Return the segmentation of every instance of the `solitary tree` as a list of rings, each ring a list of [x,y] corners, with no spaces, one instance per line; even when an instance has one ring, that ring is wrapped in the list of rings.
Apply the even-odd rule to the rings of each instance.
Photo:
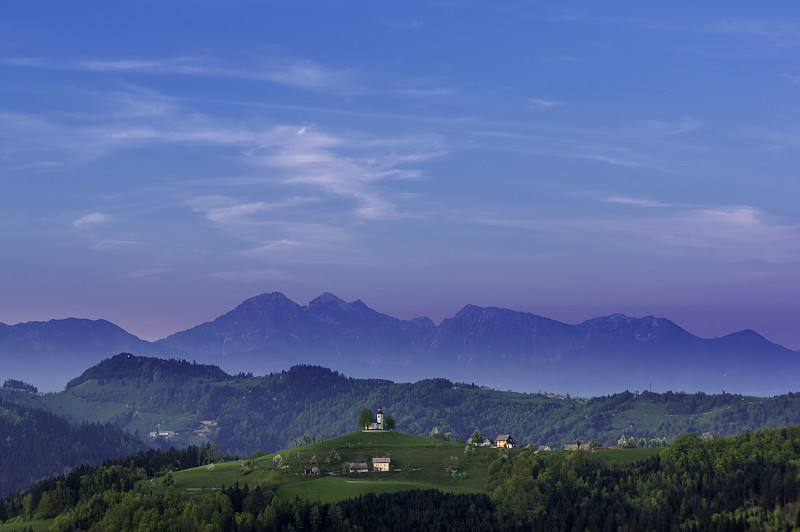
[[[458,470],[459,465],[459,461],[457,457],[451,455],[448,462],[445,466],[444,469],[454,477]]]
[[[390,414],[385,414],[383,420],[384,424],[384,428],[387,430],[395,430],[396,428],[396,423],[392,415]]]
[[[637,442],[638,446],[641,448],[642,448],[646,447],[647,443],[647,441],[644,437],[640,437]]]
[[[627,439],[623,434],[620,438],[617,443],[619,447],[626,447],[627,445]]]
[[[306,433],[302,438],[305,444],[308,444],[310,440],[310,436]]]
[[[483,436],[477,428],[472,434],[469,440],[469,443],[477,445],[482,444],[484,440]]]
[[[372,412],[370,408],[365,406],[361,410],[358,417],[358,423],[359,427],[368,428],[372,422],[373,417]]]

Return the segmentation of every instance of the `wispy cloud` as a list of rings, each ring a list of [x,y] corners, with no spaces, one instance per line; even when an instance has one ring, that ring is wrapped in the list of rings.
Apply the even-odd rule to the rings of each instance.
[[[366,91],[358,82],[359,74],[351,69],[338,69],[327,67],[309,59],[286,54],[270,49],[261,53],[259,58],[239,66],[221,65],[207,57],[174,57],[155,59],[102,59],[56,60],[32,57],[12,57],[0,58],[0,64],[34,68],[96,72],[139,73],[153,73],[179,75],[193,75],[266,81],[307,90],[348,94],[362,94]]]
[[[202,212],[209,221],[223,224],[238,223],[252,223],[250,215],[294,207],[305,204],[318,202],[319,198],[303,197],[289,197],[279,201],[269,202],[262,201],[241,203],[231,197],[215,195],[217,196],[204,196],[190,199],[186,203],[196,212]]]
[[[50,159],[60,156],[63,163],[83,163],[122,149],[142,149],[150,145],[191,144],[233,150],[238,160],[249,169],[250,176],[242,182],[241,187],[264,185],[258,196],[238,197],[234,194],[184,194],[184,204],[213,222],[229,226],[257,223],[260,216],[272,215],[267,220],[287,217],[273,214],[318,203],[320,213],[337,211],[339,219],[353,222],[418,216],[414,196],[406,194],[401,181],[422,179],[424,173],[414,166],[445,153],[440,139],[423,136],[400,138],[334,134],[312,124],[284,125],[233,122],[186,109],[181,103],[151,90],[125,85],[122,90],[100,96],[92,95],[99,104],[95,114],[47,116],[9,115],[12,120],[0,122],[0,137],[10,141],[0,146],[0,155],[7,155],[6,159]],[[107,215],[95,213],[74,222],[75,228],[86,228],[108,220]]]
[[[522,229],[534,231],[595,234],[610,237],[617,237],[638,246],[642,241],[667,245],[707,250],[721,259],[779,263],[800,262],[800,225],[783,223],[750,206],[690,207],[684,206],[667,213],[659,211],[653,216],[634,216],[622,219],[573,219],[569,220],[547,219],[513,219],[493,217],[485,217],[478,220],[481,224]],[[624,203],[644,207],[664,207],[672,205],[627,198],[616,198],[616,203]]]
[[[98,212],[88,214],[77,219],[72,222],[72,226],[77,229],[84,229],[101,224],[107,223],[110,219],[108,215]]]
[[[450,96],[456,93],[458,91],[453,88],[438,87],[436,88],[411,88],[397,89],[393,92],[401,97],[416,98],[433,98]]]
[[[412,212],[401,209],[390,193],[375,186],[379,182],[394,182],[406,179],[418,179],[421,175],[420,171],[403,167],[408,161],[419,162],[441,155],[443,151],[434,146],[423,147],[418,140],[405,147],[415,149],[412,153],[396,153],[397,145],[391,146],[388,152],[375,143],[368,146],[368,152],[362,155],[356,155],[370,141],[333,136],[314,128],[307,128],[301,132],[288,128],[280,128],[275,131],[274,142],[261,146],[249,152],[253,164],[280,172],[286,185],[297,185],[310,186],[325,193],[355,200],[357,204],[355,211],[356,216],[363,219],[381,219],[413,216]]]
[[[297,276],[290,274],[286,272],[274,269],[245,269],[243,270],[237,270],[216,272],[211,274],[211,277],[225,281],[250,283],[255,282],[260,282],[268,280],[279,281],[295,280]]]
[[[604,202],[629,205],[640,207],[653,208],[668,207],[675,206],[672,204],[659,202],[644,198],[638,198],[627,196],[612,196],[604,198]]]
[[[680,121],[672,122],[653,120],[642,122],[636,129],[635,133],[641,133],[650,136],[670,136],[679,135],[696,130],[702,125],[699,121],[684,117]]]
[[[721,17],[707,18],[699,17],[695,19],[684,18],[677,21],[673,21],[662,18],[656,19],[650,18],[595,16],[572,12],[557,19],[566,22],[590,22],[629,26],[648,30],[710,34],[727,34],[741,36],[753,36],[782,41],[793,40],[800,38],[800,23],[789,18],[765,17]]]
[[[535,110],[546,110],[551,109],[565,105],[565,101],[555,100],[550,100],[539,98],[529,98],[527,101],[528,108]]]

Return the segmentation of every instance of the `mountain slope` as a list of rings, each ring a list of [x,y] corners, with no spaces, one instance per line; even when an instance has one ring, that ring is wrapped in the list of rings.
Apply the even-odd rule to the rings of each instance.
[[[27,487],[39,480],[62,472],[66,469],[84,464],[98,466],[107,458],[131,454],[146,449],[145,444],[111,424],[84,424],[74,426],[47,411],[6,401],[0,397],[0,494],[1,498]]]
[[[573,326],[529,313],[500,308],[469,305],[437,326],[426,318],[400,320],[375,311],[359,300],[347,303],[328,292],[301,307],[278,292],[253,297],[220,318],[161,340],[159,344],[189,353],[193,359],[222,366],[227,371],[275,371],[297,363],[320,364],[360,377],[387,377],[397,380],[416,380],[434,375],[523,391],[547,389],[584,395],[608,394],[627,388],[696,391],[733,391],[758,395],[780,394],[792,389],[800,379],[800,354],[770,342],[750,330],[720,338],[703,340],[666,319],[652,317],[636,318],[618,314],[595,318]]]
[[[71,318],[41,322],[35,321],[13,325],[0,324],[0,380],[11,377],[35,383],[40,390],[49,391],[62,388],[68,378],[77,374],[80,370],[96,363],[107,357],[122,351],[146,355],[169,356],[185,355],[181,351],[142,340],[108,321]]]
[[[215,320],[175,334],[156,342],[160,345],[190,353],[199,360],[222,365],[229,371],[251,371],[262,372],[281,369],[295,363],[322,363],[346,370],[377,360],[383,362],[408,363],[435,327],[430,320],[420,319],[405,321],[377,312],[358,300],[348,303],[329,293],[324,294],[301,307],[279,292],[252,297]]]

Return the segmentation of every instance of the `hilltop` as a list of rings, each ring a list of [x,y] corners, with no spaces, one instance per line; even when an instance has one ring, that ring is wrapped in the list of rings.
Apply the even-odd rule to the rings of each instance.
[[[206,465],[174,473],[175,487],[178,492],[194,495],[225,486],[249,484],[251,490],[257,485],[273,487],[278,496],[287,499],[298,497],[329,503],[351,498],[367,493],[385,493],[416,489],[436,489],[451,493],[485,493],[488,485],[488,464],[499,456],[499,449],[469,446],[474,454],[464,454],[466,444],[443,441],[396,432],[368,433],[360,431],[252,458],[250,474],[242,475],[241,466],[246,460],[216,464],[212,472]],[[372,472],[371,458],[390,457],[392,470],[388,472]],[[346,473],[342,470],[351,462],[369,463],[370,473]],[[311,463],[315,456],[319,473],[307,476],[303,474],[303,466]],[[445,470],[453,455],[458,463],[454,474]],[[277,467],[274,458],[279,455],[285,471]],[[511,454],[526,451],[512,448]],[[163,483],[163,477],[156,478],[156,484]]]

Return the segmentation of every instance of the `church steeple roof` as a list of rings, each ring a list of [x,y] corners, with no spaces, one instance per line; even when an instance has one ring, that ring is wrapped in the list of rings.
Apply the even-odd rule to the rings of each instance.
[[[377,414],[382,414],[382,409],[380,404],[377,412]]]

